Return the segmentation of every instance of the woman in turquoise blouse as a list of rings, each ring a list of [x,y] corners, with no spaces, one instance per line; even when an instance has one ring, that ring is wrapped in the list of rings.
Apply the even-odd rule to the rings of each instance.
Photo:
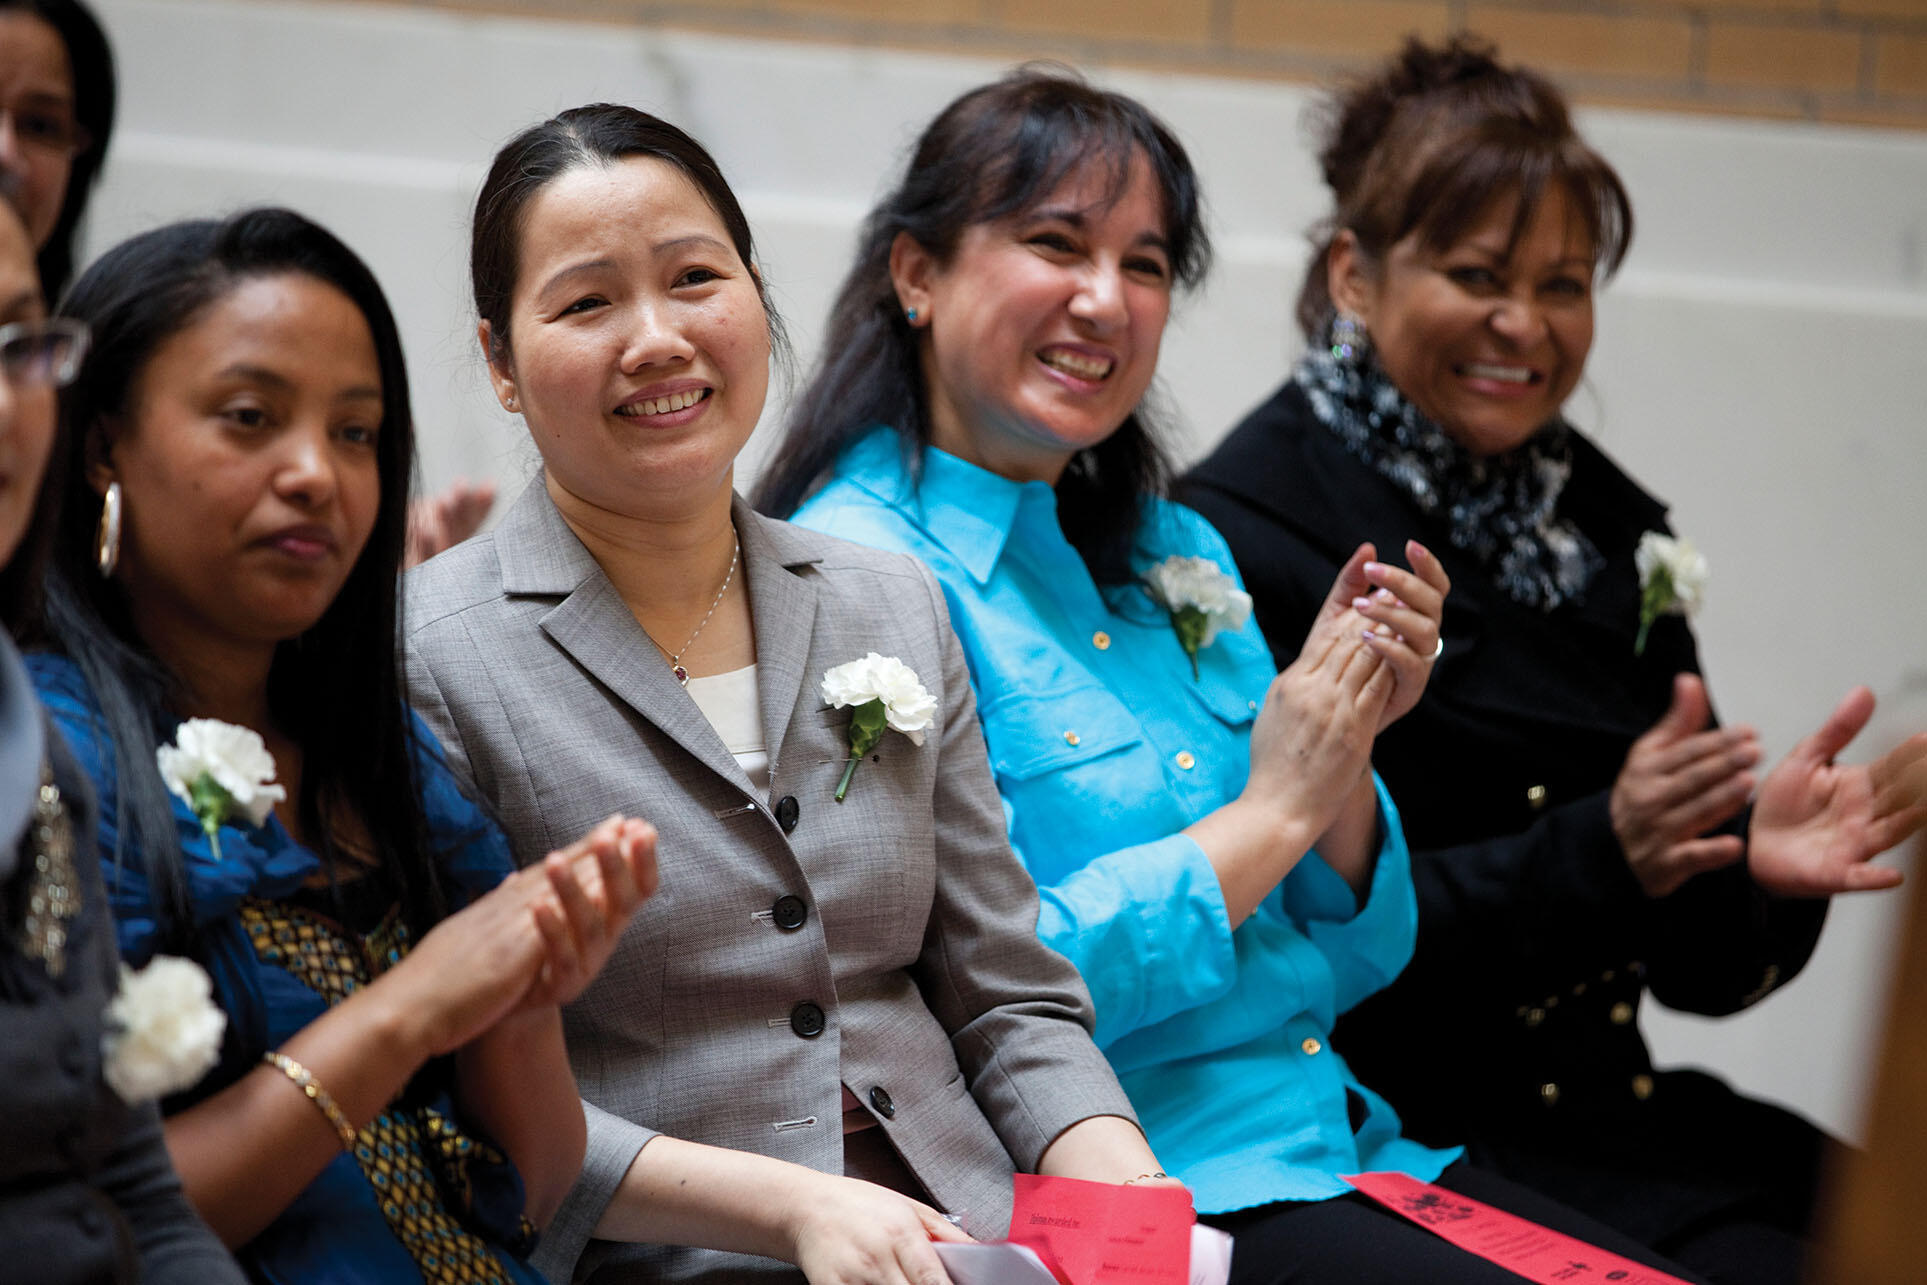
[[[1197,515],[1157,497],[1165,473],[1142,410],[1174,284],[1195,284],[1207,258],[1194,176],[1179,144],[1140,104],[1055,74],[1023,72],[959,98],[924,132],[902,185],[874,211],[829,325],[825,353],[759,497],[765,508],[838,535],[920,554],[937,574],[964,646],[1014,844],[1043,890],[1039,934],[1081,968],[1097,1002],[1097,1038],[1116,1066],[1158,1154],[1238,1239],[1234,1281],[1284,1280],[1329,1271],[1353,1280],[1496,1281],[1515,1277],[1367,1205],[1339,1175],[1389,1169],[1449,1185],[1637,1257],[1624,1239],[1402,1137],[1395,1113],[1353,1076],[1328,1039],[1336,1015],[1392,980],[1412,952],[1416,906],[1395,807],[1368,768],[1373,735],[1418,699],[1437,643],[1445,576],[1422,546],[1405,549],[1414,572],[1380,564],[1364,545],[1343,570],[1301,659],[1276,675],[1222,539]]]

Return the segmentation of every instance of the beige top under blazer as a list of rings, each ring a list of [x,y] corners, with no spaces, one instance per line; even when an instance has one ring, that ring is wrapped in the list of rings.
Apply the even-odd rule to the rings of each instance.
[[[1074,968],[1036,939],[1037,891],[1009,848],[961,650],[933,575],[913,558],[869,549],[733,508],[754,627],[772,789],[766,802],[750,783],[536,479],[492,533],[467,542],[409,574],[405,593],[411,699],[505,826],[519,861],[530,862],[617,812],[649,818],[659,830],[660,891],[637,914],[609,965],[565,1016],[570,1055],[589,1114],[586,1166],[536,1260],[559,1280],[734,1280],[788,1268],[766,1260],[681,1248],[590,1243],[590,1232],[631,1161],[656,1132],[843,1172],[841,1086],[849,1084],[937,1204],[983,1238],[1006,1232],[1013,1169],[1033,1170],[1046,1146],[1074,1122],[1099,1114],[1135,1118],[1105,1059],[1090,1041],[1090,999]],[[824,670],[874,651],[903,660],[939,702],[938,720],[921,747],[889,731],[839,804],[832,796],[846,761],[849,712],[828,710],[818,691]]]

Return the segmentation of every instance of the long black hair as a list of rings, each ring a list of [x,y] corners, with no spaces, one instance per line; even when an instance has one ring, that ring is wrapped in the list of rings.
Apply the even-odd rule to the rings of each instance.
[[[73,156],[61,210],[47,242],[39,251],[38,264],[42,289],[50,303],[58,298],[74,270],[74,242],[93,188],[103,165],[113,129],[117,97],[117,85],[110,45],[96,17],[78,0],[0,0],[0,11],[26,12],[46,22],[58,34],[67,51],[73,82],[75,119],[85,134],[85,145]]]
[[[61,310],[89,324],[94,342],[80,373],[62,397],[62,433],[56,452],[63,494],[47,585],[47,640],[78,664],[98,700],[117,761],[121,835],[131,835],[143,855],[165,950],[190,949],[193,925],[171,805],[155,765],[154,748],[173,738],[178,684],[137,633],[121,585],[97,571],[95,533],[101,500],[88,483],[88,464],[105,458],[116,427],[137,411],[141,377],[160,344],[186,329],[240,284],[260,277],[299,273],[336,288],[357,306],[372,335],[381,380],[382,422],[377,439],[379,506],[371,535],[337,596],[312,628],[278,645],[268,679],[271,717],[304,751],[298,814],[332,879],[339,863],[336,818],[355,818],[373,845],[377,877],[387,880],[417,934],[446,909],[427,851],[427,834],[414,765],[412,724],[398,651],[397,589],[414,461],[414,435],[402,349],[392,313],[372,273],[350,249],[323,228],[286,209],[255,209],[220,220],[186,221],[138,235],[104,254],[74,285]]]
[[[830,316],[817,369],[791,409],[785,433],[757,488],[756,505],[766,513],[788,517],[821,482],[846,446],[879,424],[894,427],[913,466],[932,437],[917,334],[902,315],[890,273],[890,250],[899,234],[907,234],[941,263],[950,261],[968,227],[1016,215],[1045,199],[1074,171],[1091,164],[1109,168],[1113,201],[1125,191],[1134,158],[1144,157],[1161,194],[1171,274],[1180,286],[1193,286],[1206,274],[1210,253],[1196,174],[1182,146],[1164,123],[1133,98],[1093,87],[1066,69],[1030,65],[953,100],[923,131],[900,184],[868,216]],[[1170,466],[1142,404],[1105,441],[1075,454],[1056,486],[1060,524],[1100,584],[1128,580],[1143,498],[1163,491]]]

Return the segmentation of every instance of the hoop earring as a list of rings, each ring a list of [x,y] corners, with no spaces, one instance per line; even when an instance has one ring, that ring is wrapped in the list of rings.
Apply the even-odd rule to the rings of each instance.
[[[102,510],[97,529],[96,548],[97,565],[102,578],[111,578],[118,564],[122,525],[122,494],[120,484],[116,481],[110,484],[103,496]]]
[[[1339,364],[1348,368],[1355,368],[1362,363],[1369,348],[1369,334],[1363,322],[1341,313],[1336,316],[1331,324],[1330,341],[1331,355]]]

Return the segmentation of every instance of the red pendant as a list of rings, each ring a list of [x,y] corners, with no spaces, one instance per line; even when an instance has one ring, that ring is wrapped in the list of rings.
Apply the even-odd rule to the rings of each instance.
[[[672,666],[672,672],[680,684],[686,687],[689,677],[688,672],[681,664]]]

